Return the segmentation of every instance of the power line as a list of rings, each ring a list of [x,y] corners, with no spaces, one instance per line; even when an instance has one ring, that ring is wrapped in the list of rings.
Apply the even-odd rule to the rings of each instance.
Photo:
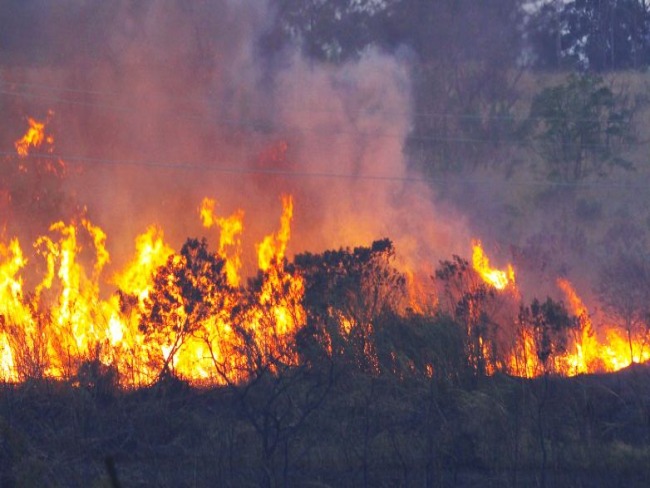
[[[60,160],[66,163],[99,166],[130,166],[185,171],[198,171],[240,175],[261,175],[291,178],[311,178],[360,180],[411,183],[449,183],[472,184],[492,190],[488,184],[497,182],[513,186],[530,186],[584,188],[594,188],[647,189],[647,184],[641,182],[637,184],[627,183],[571,181],[523,180],[511,180],[463,177],[463,179],[436,176],[383,174],[343,173],[320,171],[302,171],[286,169],[268,168],[257,168],[217,165],[204,161],[151,161],[102,158],[90,158],[82,156],[41,153],[31,153],[27,156],[32,159],[49,159]],[[16,157],[15,151],[0,151],[0,156],[7,157]]]
[[[306,133],[316,133],[320,136],[336,136],[351,135],[357,137],[390,138],[404,140],[410,142],[468,144],[492,144],[496,146],[504,145],[515,146],[526,146],[531,142],[525,138],[517,139],[510,139],[504,138],[500,139],[464,137],[447,137],[420,135],[414,135],[410,133],[394,133],[382,131],[358,131],[334,129],[325,129],[321,127],[303,128],[298,129]],[[208,116],[159,110],[159,114],[172,116],[176,119],[182,119],[200,122],[208,121],[219,126],[225,126],[239,129],[243,127],[254,133],[266,134],[274,124],[263,120],[239,119],[230,119],[222,117],[216,117],[212,118]],[[62,103],[66,104],[99,108],[133,115],[134,111],[131,107],[121,107],[108,104],[102,104],[49,97],[38,95],[19,94],[0,89],[0,94],[7,95],[29,97],[49,101],[53,103]],[[604,143],[594,143],[590,144],[568,143],[563,146],[568,147],[597,148],[607,148],[611,145]],[[336,113],[332,111],[322,111],[326,113]]]

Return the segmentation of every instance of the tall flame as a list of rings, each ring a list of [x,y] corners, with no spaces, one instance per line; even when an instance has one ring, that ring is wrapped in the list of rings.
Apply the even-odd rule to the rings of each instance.
[[[558,279],[557,284],[566,296],[572,311],[579,321],[580,327],[580,333],[575,342],[574,347],[567,358],[567,369],[564,374],[577,374],[598,371],[616,371],[628,366],[633,362],[642,362],[650,360],[650,352],[644,339],[634,339],[625,337],[625,333],[621,327],[609,325],[600,331],[600,335],[595,333],[587,308],[569,281],[565,279]],[[633,352],[633,356],[630,355],[630,348]]]
[[[472,255],[472,262],[473,268],[482,278],[485,282],[491,285],[498,290],[502,290],[515,283],[515,274],[514,269],[510,263],[505,270],[501,270],[491,267],[489,260],[482,247],[481,241],[475,239],[472,243],[473,252]]]
[[[135,386],[152,381],[161,373],[161,364],[167,364],[179,375],[191,381],[223,382],[244,380],[251,371],[250,360],[257,364],[270,360],[271,355],[281,356],[288,364],[298,361],[290,345],[298,329],[304,325],[306,317],[302,304],[304,285],[302,278],[285,270],[284,259],[289,238],[293,206],[291,196],[282,198],[283,210],[278,231],[265,237],[257,247],[262,274],[259,285],[249,292],[239,287],[239,236],[242,230],[243,211],[228,218],[214,217],[214,201],[204,199],[201,214],[204,226],[218,225],[221,231],[217,254],[226,264],[224,270],[229,288],[221,289],[223,303],[208,315],[193,316],[193,333],[177,342],[184,330],[175,327],[189,318],[193,306],[182,305],[187,287],[213,284],[188,283],[174,289],[172,269],[184,265],[183,256],[175,253],[165,242],[162,230],[154,225],[136,238],[134,258],[109,280],[120,289],[118,293],[102,300],[100,288],[101,276],[110,259],[103,230],[85,218],[73,223],[57,222],[50,227],[49,233],[38,238],[34,245],[38,254],[44,261],[44,272],[32,294],[24,294],[21,274],[27,263],[17,238],[6,244],[0,241],[0,377],[6,381],[17,381],[29,377],[73,377],[84,361],[97,361],[117,367],[124,386]],[[163,326],[169,334],[152,340],[141,327],[148,301],[155,291],[157,299],[167,295],[180,304],[163,317]],[[90,257],[93,263],[88,274],[81,263]],[[188,280],[206,280],[202,275],[185,275]],[[81,245],[90,242],[91,257]],[[156,285],[156,278],[161,272],[163,281]],[[161,283],[169,288],[153,290]],[[249,337],[254,342],[246,344],[244,337]]]
[[[229,284],[234,287],[238,287],[241,279],[240,272],[242,266],[241,255],[241,235],[243,231],[243,222],[244,214],[243,210],[238,210],[229,217],[217,217],[214,211],[216,204],[215,199],[205,198],[203,201],[199,210],[199,214],[204,227],[209,228],[217,226],[220,232],[218,253],[226,261],[226,272]]]

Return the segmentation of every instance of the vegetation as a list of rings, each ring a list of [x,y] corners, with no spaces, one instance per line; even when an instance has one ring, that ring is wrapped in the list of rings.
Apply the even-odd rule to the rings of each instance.
[[[615,322],[626,338],[631,366],[617,373],[564,377],[568,346],[593,337],[585,317],[553,297],[535,297],[529,302],[494,290],[459,255],[440,262],[433,276],[438,301],[424,312],[409,302],[406,277],[395,268],[395,251],[391,240],[277,260],[241,287],[228,283],[223,255],[210,251],[205,240],[190,239],[158,269],[146,300],[118,289],[122,312],[138,319],[135,329],[146,338],[142,346],[163,344],[145,362],[153,382],[136,390],[123,387],[126,372],[91,350],[81,363],[51,364],[48,351],[67,358],[60,336],[47,334],[51,311],[27,311],[34,329],[26,332],[11,315],[0,315],[0,330],[13,340],[18,383],[0,384],[0,486],[427,486],[646,486],[650,471],[650,369],[634,362],[650,341],[650,270],[646,238],[650,228],[650,207],[638,194],[647,187],[647,85],[628,86],[650,67],[650,6],[643,0],[543,2],[532,11],[523,0],[385,0],[272,0],[262,39],[252,51],[265,60],[258,84],[277,83],[273,69],[286,63],[286,47],[298,45],[310,63],[332,66],[350,64],[371,52],[390,53],[409,69],[413,107],[404,149],[408,163],[483,230],[506,238],[519,269],[536,271],[540,287],[582,265],[597,279],[593,290],[604,318]],[[100,2],[95,10],[76,0],[55,16],[46,0],[32,0],[1,9],[2,66],[73,65],[82,89],[86,67],[107,60],[106,79],[125,75],[114,59],[138,41],[138,26],[155,2]],[[43,152],[26,159],[6,155],[0,162],[0,208],[10,228],[37,218],[48,224],[69,205],[64,192],[65,163]],[[213,54],[239,33],[211,28],[223,16],[207,2],[190,6],[180,1],[170,6],[191,35],[168,36],[189,45],[193,97],[203,79],[226,84],[227,73],[216,70],[247,50],[238,45],[234,56]],[[121,155],[110,136],[121,120],[112,111],[120,104],[101,102],[107,114],[94,121],[99,92],[70,89],[63,97],[46,85],[50,101],[88,108],[77,130],[88,129],[99,155],[103,146]],[[201,345],[201,359],[208,358],[210,388],[186,380],[175,364],[187,345]],[[276,103],[249,103],[243,83],[227,95],[243,100],[246,130],[262,133],[248,115]],[[228,120],[223,131],[241,141],[239,120],[216,103],[212,114]],[[39,107],[38,86],[27,77],[22,92],[6,92]],[[40,23],[56,34],[59,18],[74,19],[64,37],[33,31]],[[113,41],[109,26],[126,14],[125,41]],[[158,58],[131,53],[137,64],[184,57],[173,50]],[[44,238],[35,250],[63,256],[62,247]],[[156,74],[176,96],[181,85],[166,72]],[[0,108],[15,115],[24,109],[2,97]],[[301,325],[295,334],[286,334],[286,321]],[[0,256],[13,256],[17,251],[1,245]],[[2,138],[16,140],[8,127]]]
[[[106,462],[112,461],[120,486],[436,486],[539,486],[544,476],[547,486],[645,486],[648,474],[648,415],[649,371],[641,365],[615,375],[527,380],[500,376],[489,377],[473,388],[451,379],[368,375],[336,365],[331,377],[314,371],[288,371],[279,376],[262,378],[248,386],[194,389],[168,379],[142,390],[101,389],[91,382],[73,387],[69,382],[41,381],[0,387],[2,486],[110,486]],[[542,464],[542,444],[547,459]]]
[[[173,369],[173,357],[191,336],[203,333],[199,323],[225,311],[247,317],[244,306],[228,309],[229,293],[249,294],[256,304],[270,269],[238,291],[228,288],[220,258],[208,251],[204,240],[188,239],[178,255],[172,255],[156,274],[155,288],[147,300],[141,326],[149,338],[168,334],[172,352],[156,362],[161,373],[152,385],[136,389],[120,388],[120,372],[94,358],[82,363],[74,375],[62,380],[43,379],[40,374],[0,386],[0,418],[3,486],[109,486],[117,481],[123,485],[192,486],[532,486],[618,485],[643,486],[647,477],[650,370],[639,364],[613,375],[556,376],[555,359],[562,356],[580,321],[560,303],[549,298],[520,308],[516,319],[506,297],[486,285],[467,262],[458,257],[440,263],[435,277],[443,302],[434,313],[417,313],[405,305],[405,278],[391,265],[395,249],[387,238],[370,246],[298,255],[288,268],[304,277],[307,322],[291,341],[277,336],[261,344],[245,326],[234,328],[244,379],[235,380],[223,362],[215,359],[214,366],[223,386],[190,385]],[[508,355],[518,331],[507,324],[518,324],[532,336],[544,375],[534,380],[508,376]],[[259,325],[276,330],[271,316]],[[173,320],[156,320],[171,312],[178,314]]]

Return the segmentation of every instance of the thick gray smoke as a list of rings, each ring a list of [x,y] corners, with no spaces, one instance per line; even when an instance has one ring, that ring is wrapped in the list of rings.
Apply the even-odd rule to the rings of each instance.
[[[249,265],[253,262],[254,243],[277,228],[281,210],[280,195],[293,194],[296,208],[290,252],[318,251],[343,246],[368,245],[375,239],[387,237],[395,241],[399,255],[412,265],[428,267],[452,253],[467,255],[471,239],[460,215],[441,204],[436,205],[428,184],[408,170],[402,148],[410,127],[411,100],[408,67],[398,59],[369,50],[358,62],[334,66],[303,59],[295,46],[278,51],[265,50],[261,41],[274,15],[263,0],[207,2],[69,2],[69,12],[42,19],[30,29],[49,46],[45,60],[13,59],[2,74],[20,87],[30,86],[35,97],[19,99],[25,111],[53,109],[57,153],[68,159],[70,170],[66,189],[75,202],[86,207],[90,219],[107,231],[109,249],[117,263],[132,251],[133,237],[154,222],[162,226],[171,244],[177,249],[187,236],[212,234],[200,227],[197,209],[204,196],[218,200],[217,212],[224,217],[240,207],[245,211],[244,251]],[[9,38],[13,54],[20,53],[20,32]],[[15,16],[28,19],[30,14],[16,8]]]

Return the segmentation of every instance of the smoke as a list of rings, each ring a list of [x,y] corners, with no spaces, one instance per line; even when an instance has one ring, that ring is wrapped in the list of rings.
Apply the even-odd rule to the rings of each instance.
[[[245,261],[253,264],[253,244],[278,226],[281,193],[295,195],[295,218],[290,249],[293,253],[367,244],[378,238],[392,238],[402,259],[411,265],[433,264],[452,253],[465,254],[471,237],[460,214],[442,203],[436,202],[428,184],[409,170],[402,149],[410,128],[411,94],[408,66],[397,58],[370,50],[357,61],[335,66],[304,59],[296,46],[265,50],[261,41],[273,22],[273,10],[263,1],[159,2],[85,2],[69,0],[67,12],[42,1],[31,2],[33,9],[18,5],[3,7],[2,22],[18,18],[27,31],[10,31],[5,41],[11,48],[6,55],[4,75],[22,95],[13,100],[26,112],[53,109],[56,150],[71,167],[66,183],[67,197],[108,233],[108,247],[117,263],[129,256],[134,236],[153,223],[161,225],[175,249],[188,236],[211,234],[200,227],[197,209],[204,196],[218,200],[217,213],[227,215],[241,207],[245,212]]]

